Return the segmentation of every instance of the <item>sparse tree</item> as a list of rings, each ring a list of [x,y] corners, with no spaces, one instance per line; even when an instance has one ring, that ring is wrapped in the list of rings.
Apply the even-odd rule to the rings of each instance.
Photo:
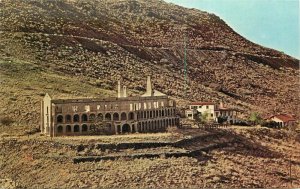
[[[260,114],[256,112],[252,112],[250,115],[249,120],[253,125],[262,124],[263,122],[263,120]]]
[[[102,133],[107,133],[108,129],[107,126],[108,128],[108,122],[101,117],[96,116],[92,121],[91,127],[90,134],[95,135],[104,134]]]
[[[200,124],[204,124],[208,122],[208,115],[210,115],[206,112],[202,113],[204,114],[199,114],[201,113],[197,111],[198,112],[194,114],[194,119],[196,122],[196,123]]]

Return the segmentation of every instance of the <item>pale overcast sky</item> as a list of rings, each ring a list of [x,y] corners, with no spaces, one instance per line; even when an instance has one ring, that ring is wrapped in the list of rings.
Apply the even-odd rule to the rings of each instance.
[[[195,8],[216,14],[224,20],[236,31],[243,36],[252,41],[267,47],[273,48],[277,50],[282,51],[299,59],[300,57],[300,42],[299,33],[300,29],[299,22],[299,0],[165,0],[165,1],[191,8]]]

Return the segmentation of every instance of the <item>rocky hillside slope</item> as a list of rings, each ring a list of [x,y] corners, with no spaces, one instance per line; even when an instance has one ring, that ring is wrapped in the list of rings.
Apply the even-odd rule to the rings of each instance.
[[[67,138],[57,138],[51,139],[34,135],[29,137],[25,136],[17,138],[0,137],[0,188],[300,188],[300,149],[299,140],[291,140],[289,132],[282,130],[275,130],[263,128],[240,129],[222,131],[230,140],[240,138],[241,141],[230,143],[226,147],[213,149],[192,157],[167,158],[163,156],[158,158],[142,158],[138,159],[128,158],[122,158],[115,161],[108,160],[97,162],[89,162],[74,164],[72,159],[77,153],[74,147],[80,144],[95,146],[99,140],[107,140],[106,136],[98,137],[96,141],[92,139],[81,139],[77,137]],[[138,135],[118,136],[118,141],[138,140],[138,142],[146,140],[150,136],[143,134]],[[203,140],[192,143],[186,143],[187,147],[190,145],[203,146]],[[136,153],[138,149],[126,149],[127,154]],[[102,150],[102,153],[113,154],[114,150]],[[194,130],[198,134],[204,131]],[[158,138],[160,134],[153,134]],[[183,135],[184,138],[191,135]],[[111,137],[113,141],[116,137]]]
[[[1,109],[1,113],[19,117],[18,109],[31,110],[36,113],[39,109],[38,102],[41,93],[50,92],[54,95],[77,97],[80,86],[70,89],[69,85],[64,85],[64,78],[74,77],[74,82],[82,82],[100,91],[95,93],[83,90],[82,95],[87,96],[104,95],[103,90],[114,91],[117,79],[122,78],[134,94],[145,91],[145,76],[151,74],[157,89],[177,99],[182,106],[186,101],[204,100],[223,101],[246,112],[253,111],[259,111],[266,114],[280,111],[290,113],[298,113],[297,108],[299,101],[298,68],[299,64],[298,60],[275,50],[269,49],[250,42],[235,32],[220,18],[212,14],[198,10],[185,8],[159,0],[98,0],[94,1],[72,0],[67,1],[57,0],[26,1],[22,0],[5,0],[0,2],[1,11],[0,18],[0,74],[4,76],[1,88],[1,96],[6,107]],[[24,62],[35,67],[38,71],[29,71],[24,77],[28,78],[33,73],[45,73],[41,80],[25,84],[38,92],[33,92],[35,106],[30,108],[22,103],[23,94],[28,89],[16,88],[12,83],[10,77],[18,72],[22,72]],[[184,93],[183,54],[183,41],[185,35],[187,39],[188,86],[188,94]],[[48,79],[47,73],[56,74],[54,83]],[[22,78],[15,75],[18,82],[22,84]],[[56,82],[61,84],[53,88]],[[10,67],[19,67],[16,70]],[[12,95],[10,90],[15,90]],[[22,64],[14,63],[22,61]],[[9,99],[13,95],[15,99]]]

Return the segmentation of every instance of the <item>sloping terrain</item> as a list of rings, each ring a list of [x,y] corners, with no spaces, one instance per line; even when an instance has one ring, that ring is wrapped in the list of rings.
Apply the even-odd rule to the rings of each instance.
[[[81,138],[73,137],[71,144],[64,138],[48,139],[37,135],[20,137],[14,139],[10,137],[1,137],[0,144],[0,186],[13,189],[15,185],[20,188],[216,188],[300,188],[300,151],[299,138],[293,137],[286,131],[263,128],[238,128],[240,129],[219,130],[227,140],[235,139],[235,142],[228,143],[226,147],[213,149],[191,157],[167,158],[163,157],[153,158],[123,158],[113,161],[109,160],[96,162],[87,162],[74,164],[72,158],[76,156],[78,145],[94,144],[95,140],[87,140],[83,142]],[[130,135],[117,137],[122,142],[142,138],[146,141],[154,138],[159,139],[161,134],[151,134],[149,139],[147,134]],[[187,142],[182,147],[189,149],[198,148],[203,145],[203,139]],[[157,153],[161,151],[173,151],[177,149],[165,147],[147,151],[145,153]],[[118,152],[127,154],[142,153],[139,149],[128,149]],[[184,137],[188,137],[193,134],[199,134],[199,129],[194,129],[189,133],[179,133]],[[100,155],[118,153],[107,149],[102,151]],[[107,143],[107,136],[98,137],[98,140],[104,139]],[[161,137],[165,138],[169,135],[165,134]],[[219,142],[224,141],[221,137]]]
[[[194,9],[188,9],[158,0],[110,0],[92,1],[74,0],[64,1],[60,0],[48,1],[2,0],[0,4],[0,58],[1,62],[0,69],[1,78],[0,95],[2,105],[0,113],[12,117],[18,122],[29,125],[37,125],[39,118],[39,100],[46,91],[55,96],[74,97],[83,96],[112,95],[115,89],[116,81],[121,77],[134,95],[145,91],[145,75],[152,75],[156,89],[177,99],[180,105],[184,105],[187,101],[204,100],[223,101],[248,113],[252,111],[258,111],[266,114],[275,112],[298,113],[299,95],[298,72],[299,61],[278,51],[262,47],[247,40],[234,31],[223,21],[215,15]],[[184,86],[183,61],[183,40],[185,35],[187,39],[188,84],[188,92],[185,96]],[[28,77],[35,79],[26,81]]]

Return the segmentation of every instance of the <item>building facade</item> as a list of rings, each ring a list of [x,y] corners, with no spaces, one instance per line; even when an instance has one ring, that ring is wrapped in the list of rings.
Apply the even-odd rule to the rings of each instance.
[[[266,120],[267,121],[272,121],[276,123],[279,127],[285,127],[292,126],[296,125],[296,120],[292,115],[284,114],[276,114],[278,115],[273,115],[268,117]]]
[[[228,108],[223,105],[223,103],[217,104],[213,102],[194,102],[188,105],[188,109],[185,110],[185,114],[188,119],[194,120],[197,118],[194,116],[200,116],[206,113],[207,115],[207,121],[212,121],[219,122],[219,120],[226,120],[229,124],[234,124],[239,121],[238,117],[238,113],[239,111],[233,108]]]
[[[114,98],[102,98],[80,99],[52,99],[47,93],[41,104],[41,132],[48,136],[81,135],[106,134],[116,134],[142,132],[156,132],[165,131],[167,127],[178,126],[179,124],[179,117],[176,116],[176,103],[166,95],[158,91],[152,89],[150,78],[149,76],[147,79],[147,90],[145,94],[141,96],[131,97],[127,97],[127,90],[125,86],[121,86],[121,81],[118,82],[118,95]]]

